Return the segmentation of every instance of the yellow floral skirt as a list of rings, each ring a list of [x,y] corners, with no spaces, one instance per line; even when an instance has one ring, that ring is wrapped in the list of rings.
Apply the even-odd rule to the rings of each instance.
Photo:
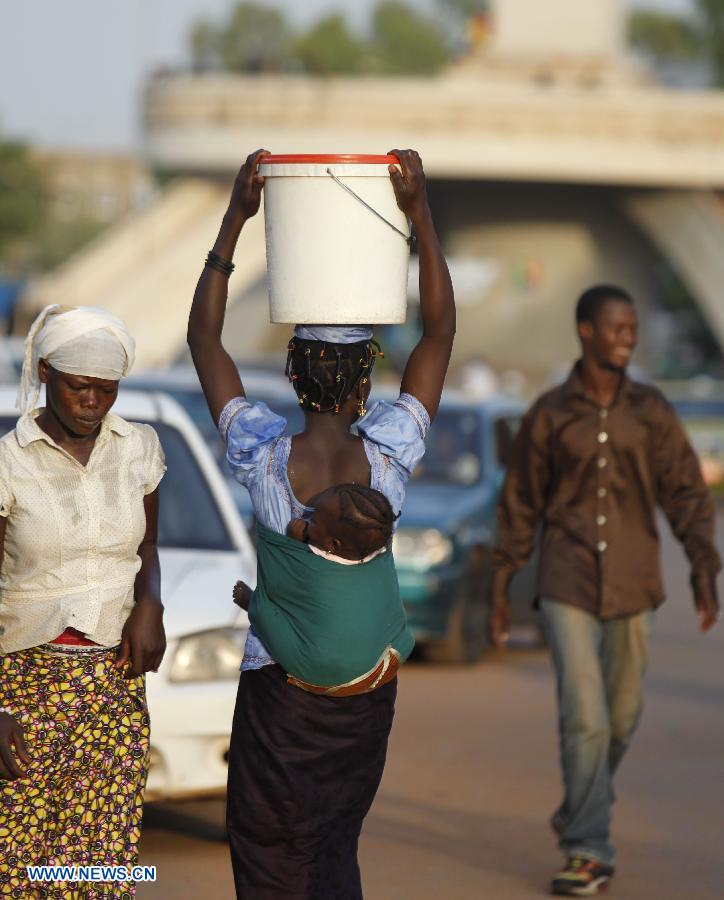
[[[149,758],[149,724],[145,695],[145,676],[129,678],[114,666],[115,650],[51,650],[46,646],[0,656],[0,706],[9,710],[22,724],[31,761],[23,778],[0,783],[0,896],[16,898],[132,898],[135,894],[134,884],[117,882],[30,881],[27,866],[125,866],[130,871],[137,861],[143,798]]]

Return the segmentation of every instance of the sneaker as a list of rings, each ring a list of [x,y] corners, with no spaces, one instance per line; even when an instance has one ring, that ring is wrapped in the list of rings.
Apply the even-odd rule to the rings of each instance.
[[[578,896],[593,896],[606,890],[609,882],[614,873],[614,867],[603,863],[597,860],[584,857],[573,856],[568,859],[565,868],[555,875],[551,883],[551,893],[555,895]]]

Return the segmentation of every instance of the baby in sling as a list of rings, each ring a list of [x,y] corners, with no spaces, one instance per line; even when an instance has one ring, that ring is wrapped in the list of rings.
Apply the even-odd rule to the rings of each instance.
[[[315,498],[313,515],[308,519],[292,519],[284,536],[258,524],[258,583],[253,594],[247,585],[238,581],[234,589],[234,601],[248,611],[251,625],[287,675],[289,682],[308,691],[335,696],[365,693],[390,681],[410,653],[415,642],[407,627],[390,544],[395,516],[388,500],[380,491],[354,484],[332,486]]]

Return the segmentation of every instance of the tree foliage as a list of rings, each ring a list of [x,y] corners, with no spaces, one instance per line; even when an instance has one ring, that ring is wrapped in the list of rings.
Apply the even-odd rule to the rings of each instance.
[[[31,156],[26,146],[16,142],[0,142],[0,259],[5,261],[12,248],[34,233],[42,224],[47,212],[48,202],[46,186],[41,169]]]
[[[724,88],[724,0],[695,0],[692,16],[686,17],[649,10],[634,11],[629,20],[629,36],[633,45],[661,61],[675,61],[699,59],[709,63],[715,85]]]
[[[219,30],[216,26],[205,20],[200,20],[193,25],[190,34],[189,39],[193,68],[199,71],[204,71],[220,67],[220,61],[218,41]]]
[[[428,75],[437,72],[449,59],[449,50],[445,34],[436,23],[412,9],[400,0],[383,0],[374,10],[372,23],[373,47],[379,60],[381,71],[392,74]]]
[[[696,0],[696,9],[701,36],[701,42],[712,67],[715,82],[718,87],[724,87],[724,0]]]
[[[695,58],[700,51],[700,38],[693,23],[678,16],[647,10],[638,10],[633,12],[629,19],[629,38],[633,46],[658,59],[682,60]]]
[[[227,21],[218,26],[206,20],[200,20],[193,26],[190,37],[191,50],[194,68],[201,69],[215,68],[237,72],[260,72],[279,71],[288,59],[291,33],[284,14],[279,10],[243,1],[233,8]]]
[[[58,216],[54,210],[42,163],[35,159],[27,146],[18,142],[0,140],[0,272],[14,276],[32,270],[45,271],[58,265],[86,244],[104,229],[105,223],[87,218],[66,219]]]
[[[348,75],[375,72],[424,75],[436,72],[449,60],[451,53],[448,39],[441,27],[400,0],[382,0],[373,13],[372,35],[369,41],[351,34],[343,15],[329,15],[301,34],[295,34],[280,10],[248,2],[239,3],[224,22],[216,23],[203,19],[195,24],[188,38],[193,65],[196,70],[221,70],[238,72],[305,71],[315,75]],[[481,0],[444,0],[455,7],[471,3],[478,8]]]
[[[437,0],[437,4],[440,8],[442,13],[449,13],[461,18],[466,19],[489,11],[489,4],[488,0]]]
[[[350,33],[343,16],[335,14],[322,19],[307,33],[298,38],[292,49],[293,56],[307,72],[317,75],[352,74],[360,72],[364,67],[367,50],[364,43]]]

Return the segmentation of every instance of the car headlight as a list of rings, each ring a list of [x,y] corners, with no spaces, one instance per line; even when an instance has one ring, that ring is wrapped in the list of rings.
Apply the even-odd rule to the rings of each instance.
[[[172,661],[167,680],[174,682],[200,682],[237,680],[239,676],[239,669],[242,658],[247,629],[243,627],[229,627],[190,634],[180,639]]]
[[[422,570],[446,564],[452,559],[454,550],[452,541],[437,529],[418,529],[400,528],[396,533],[393,539],[393,552],[397,560],[405,566]]]

